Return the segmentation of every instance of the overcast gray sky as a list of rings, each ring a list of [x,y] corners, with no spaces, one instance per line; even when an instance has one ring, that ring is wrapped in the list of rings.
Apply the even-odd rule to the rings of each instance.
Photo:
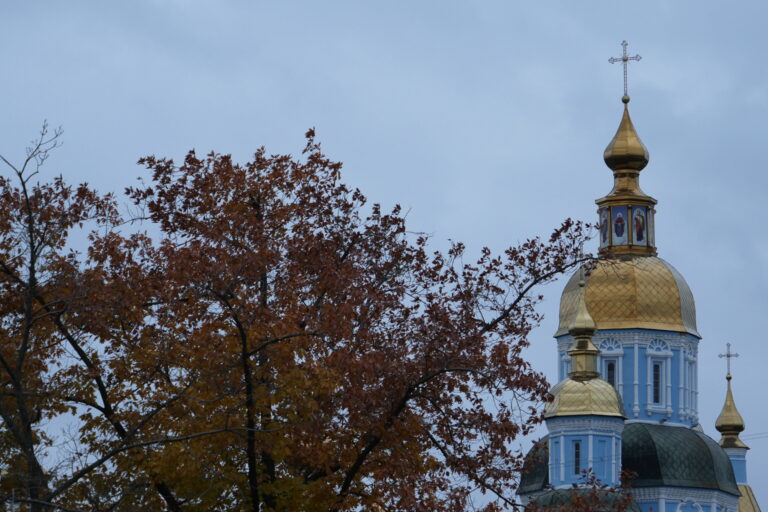
[[[700,333],[700,417],[705,430],[717,439],[713,424],[724,398],[724,362],[716,357],[728,340],[742,356],[734,364],[734,393],[750,434],[767,432],[765,326],[768,321],[768,236],[763,225],[768,164],[768,77],[766,62],[768,5],[764,2],[668,1],[381,1],[270,2],[219,0],[48,1],[0,3],[0,154],[18,158],[44,118],[65,128],[64,145],[49,163],[50,174],[61,172],[69,182],[87,181],[103,191],[120,191],[143,174],[135,160],[149,154],[179,158],[189,149],[229,153],[244,161],[262,144],[271,152],[299,152],[305,129],[314,126],[328,154],[345,162],[344,181],[361,188],[372,201],[409,208],[410,229],[432,233],[438,246],[448,239],[464,240],[473,252],[486,245],[498,250],[525,237],[547,233],[567,217],[594,221],[594,200],[608,192],[613,181],[601,154],[619,124],[622,87],[620,65],[608,65],[607,58],[619,55],[622,38],[644,59],[630,68],[631,113],[652,158],[641,179],[644,190],[659,200],[656,222],[659,253],[685,276],[696,298]],[[546,289],[545,323],[535,334],[529,357],[554,380],[556,376],[554,334],[561,282]],[[750,480],[763,506],[768,508],[768,440],[748,440]]]

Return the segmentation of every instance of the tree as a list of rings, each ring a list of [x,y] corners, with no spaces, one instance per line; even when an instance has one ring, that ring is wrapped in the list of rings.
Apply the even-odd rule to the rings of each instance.
[[[136,234],[124,239],[114,230],[121,222],[113,196],[101,196],[87,186],[69,187],[60,176],[49,183],[32,182],[59,143],[60,129],[51,133],[45,124],[19,166],[0,156],[11,172],[11,178],[0,178],[0,366],[0,467],[2,500],[28,504],[32,511],[48,509],[51,502],[73,501],[94,510],[123,501],[134,505],[143,499],[125,490],[150,484],[166,499],[169,509],[179,509],[170,490],[150,473],[120,459],[147,443],[168,442],[167,436],[157,441],[141,438],[142,430],[158,418],[158,413],[179,397],[171,395],[157,403],[163,392],[152,373],[157,364],[131,336],[136,324],[144,321],[142,300],[157,282],[141,261],[134,260],[131,255],[147,256],[151,248],[146,238]],[[68,437],[51,438],[50,422],[67,423]],[[89,255],[76,250],[73,239],[87,239],[94,245]],[[140,397],[142,387],[153,387],[152,397]],[[106,264],[105,254],[121,255],[121,261],[114,257]],[[123,470],[137,473],[121,480]],[[120,486],[107,483],[116,480],[128,483]]]
[[[497,255],[486,249],[470,264],[463,244],[453,243],[446,252],[430,251],[427,237],[408,232],[399,208],[386,212],[340,182],[341,164],[325,157],[310,130],[302,157],[268,154],[261,148],[247,164],[235,164],[228,155],[189,153],[181,164],[151,156],[141,160],[153,178],[126,193],[160,235],[155,239],[122,226],[112,199],[87,195],[99,207],[84,221],[99,222],[85,259],[66,252],[64,243],[52,246],[69,291],[60,309],[47,310],[36,336],[41,340],[39,361],[29,365],[30,388],[45,390],[48,416],[70,415],[89,458],[68,471],[46,470],[35,484],[26,486],[26,496],[72,508],[131,510],[138,506],[174,510],[465,510],[473,492],[487,493],[486,511],[514,508],[513,495],[523,456],[511,443],[541,421],[539,405],[548,398],[547,383],[522,357],[531,329],[539,323],[537,287],[587,259],[579,251],[588,233],[584,225],[567,220],[547,241],[532,238]],[[23,301],[9,302],[3,318],[23,318]],[[86,346],[84,358],[74,347],[67,334]],[[18,410],[21,392],[6,407]]]

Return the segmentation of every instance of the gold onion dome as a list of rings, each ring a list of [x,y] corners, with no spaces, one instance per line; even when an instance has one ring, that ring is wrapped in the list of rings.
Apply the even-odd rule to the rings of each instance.
[[[615,171],[626,170],[634,170],[639,171],[646,167],[649,161],[649,154],[646,148],[637,134],[628,111],[627,104],[629,99],[626,95],[623,99],[625,104],[622,118],[617,131],[613,138],[606,148],[604,154],[604,159],[609,168]]]
[[[731,387],[731,381],[732,377],[729,373],[726,377],[727,381],[727,391],[724,405],[716,421],[715,426],[718,431],[722,434],[720,445],[724,448],[749,448],[739,439],[739,435],[745,428],[744,421],[737,409],[733,397]]]
[[[554,399],[546,406],[544,416],[548,418],[566,416],[597,415],[624,418],[624,411],[620,396],[614,387],[606,381],[600,378],[597,369],[597,357],[600,352],[591,341],[596,328],[596,324],[590,314],[582,294],[577,304],[577,309],[569,330],[575,341],[569,353],[572,363],[572,370],[568,377],[553,387],[550,392]],[[579,285],[582,289],[585,283],[583,270],[579,270]]]
[[[599,259],[587,279],[584,287],[579,286],[579,272],[573,275],[561,294],[559,327],[555,337],[567,334],[577,317],[579,302],[584,299],[597,330],[618,329],[652,329],[687,333],[700,337],[697,331],[695,305],[691,291],[681,274],[668,263],[657,257],[642,257]]]

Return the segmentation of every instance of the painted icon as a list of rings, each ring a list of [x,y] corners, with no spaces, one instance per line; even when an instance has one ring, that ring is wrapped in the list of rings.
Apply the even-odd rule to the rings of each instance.
[[[604,209],[601,209],[599,215],[600,244],[600,248],[608,246],[608,238],[610,226],[609,215],[608,208]]]
[[[648,241],[647,242],[646,222],[645,207],[633,207],[633,243],[636,245],[647,245]]]
[[[628,209],[626,206],[621,206],[617,207],[612,207],[612,211],[613,245],[623,245],[627,244],[627,232],[630,227],[627,225]]]

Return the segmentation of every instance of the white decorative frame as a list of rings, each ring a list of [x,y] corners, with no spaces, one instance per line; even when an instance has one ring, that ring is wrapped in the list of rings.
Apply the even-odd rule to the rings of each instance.
[[[647,391],[646,389],[647,412],[649,416],[655,412],[664,412],[668,417],[672,417],[672,381],[671,374],[673,353],[669,345],[666,341],[657,338],[650,341],[646,350],[646,362],[647,366],[646,383]],[[660,403],[654,403],[652,399],[653,387],[652,381],[653,373],[653,367],[656,362],[660,363],[661,371],[661,376]]]
[[[615,362],[615,386],[621,397],[624,398],[623,365],[624,350],[621,344],[613,338],[607,338],[599,342],[598,347],[601,351],[599,358],[599,367],[604,379],[607,380],[606,365],[604,364],[610,361]]]

